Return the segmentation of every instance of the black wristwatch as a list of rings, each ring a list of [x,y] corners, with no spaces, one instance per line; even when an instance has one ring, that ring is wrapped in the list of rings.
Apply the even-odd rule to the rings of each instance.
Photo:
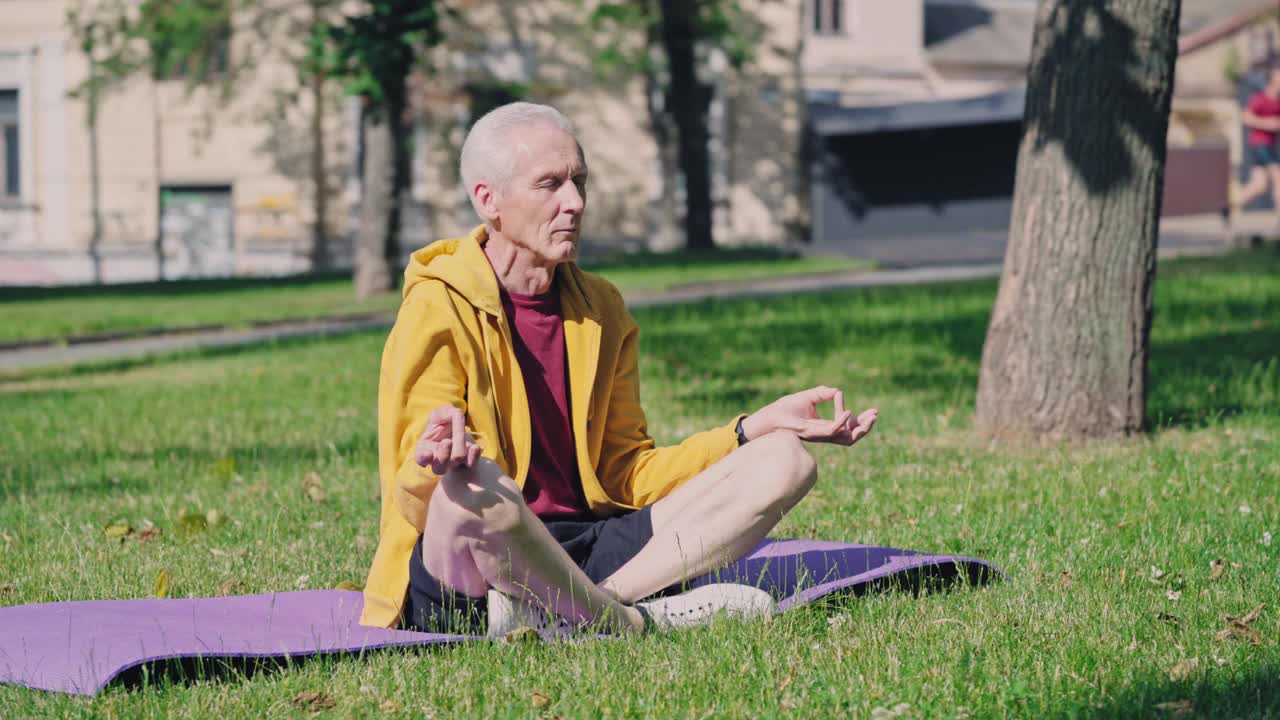
[[[745,435],[743,428],[743,422],[746,418],[746,416],[742,416],[736,423],[735,431],[736,433],[738,446],[742,446],[748,442],[748,439]]]

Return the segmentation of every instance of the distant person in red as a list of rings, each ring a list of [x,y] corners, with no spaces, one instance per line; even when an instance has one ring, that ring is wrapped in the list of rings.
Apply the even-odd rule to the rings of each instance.
[[[1249,129],[1247,141],[1252,167],[1248,181],[1242,189],[1237,204],[1242,208],[1265,193],[1270,185],[1276,210],[1280,213],[1280,155],[1276,148],[1277,134],[1280,134],[1280,64],[1270,67],[1266,86],[1251,97],[1242,115],[1243,124]]]

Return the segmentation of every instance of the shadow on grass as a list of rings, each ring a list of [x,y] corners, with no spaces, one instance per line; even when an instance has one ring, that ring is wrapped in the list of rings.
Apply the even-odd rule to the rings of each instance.
[[[108,687],[118,687],[126,691],[142,691],[163,686],[186,686],[207,683],[231,683],[248,681],[260,677],[272,677],[301,666],[318,663],[325,667],[336,664],[339,660],[349,658],[359,659],[370,653],[397,652],[404,654],[441,652],[452,647],[457,642],[438,642],[430,644],[389,647],[343,653],[324,653],[294,656],[267,656],[183,657],[147,661],[126,669],[112,679]],[[318,712],[327,709],[300,699],[297,703],[299,710]]]
[[[37,286],[14,286],[0,287],[0,302],[13,301],[27,301],[72,298],[103,298],[148,296],[153,297],[206,295],[247,290],[324,285],[350,280],[350,273],[336,273],[331,273],[262,278],[227,278],[172,280],[102,285],[86,285],[53,287]]]
[[[1039,717],[1064,720],[1079,717],[1120,719],[1193,717],[1198,718],[1270,718],[1280,716],[1280,664],[1270,662],[1244,673],[1233,672],[1228,665],[1183,681],[1173,681],[1164,675],[1145,678],[1131,686],[1109,693],[1107,699],[1099,706],[1050,709]]]
[[[50,380],[126,371],[183,361],[231,358],[265,351],[286,350],[328,343],[336,338],[350,338],[368,335],[384,338],[389,329],[380,327],[369,329],[345,329],[306,335],[297,335],[274,338],[266,341],[209,347],[199,347],[145,355],[92,361],[77,364],[53,366],[30,370],[0,371],[0,394],[25,392],[11,388],[36,380]],[[55,395],[60,392],[71,393],[79,390],[38,390],[43,395]]]
[[[168,468],[175,472],[190,468],[183,476],[219,487],[227,487],[233,475],[250,473],[261,468],[281,468],[293,470],[312,467],[335,456],[351,459],[366,453],[372,463],[376,455],[376,434],[371,426],[367,432],[311,446],[259,446],[216,449],[186,446],[165,446],[144,452],[86,451],[79,449],[45,450],[37,457],[12,461],[0,470],[0,501],[22,496],[59,495],[68,493],[83,499],[114,496],[122,492],[143,493],[154,489],[150,483],[127,471],[109,471],[102,466],[105,461],[143,464]]]
[[[765,387],[776,387],[775,381],[828,363],[833,356],[857,363],[859,356],[899,356],[901,364],[878,368],[880,375],[868,385],[887,384],[895,390],[926,395],[929,401],[973,406],[994,283],[981,282],[929,287],[847,291],[781,298],[765,302],[749,300],[711,301],[676,310],[656,309],[641,321],[643,349],[661,362],[664,379],[680,387],[675,396],[704,409],[742,408],[774,400]],[[1223,417],[1261,411],[1275,399],[1276,364],[1280,358],[1280,295],[1265,296],[1254,302],[1226,299],[1186,300],[1186,291],[1157,305],[1148,376],[1148,419],[1154,427],[1198,427]],[[1185,327],[1241,328],[1200,334],[1187,338],[1161,339]],[[904,309],[900,314],[876,313],[873,318],[860,314],[860,309],[896,304]],[[823,382],[844,382],[839,376]],[[929,319],[911,320],[927,313]]]

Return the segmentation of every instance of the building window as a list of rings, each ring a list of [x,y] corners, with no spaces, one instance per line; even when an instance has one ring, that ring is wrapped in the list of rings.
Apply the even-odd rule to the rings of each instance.
[[[2,176],[0,184],[0,199],[11,200],[17,199],[21,194],[19,113],[18,90],[0,90],[0,159],[3,163]]]
[[[841,34],[843,30],[843,0],[811,0],[809,4],[811,16],[813,34]]]

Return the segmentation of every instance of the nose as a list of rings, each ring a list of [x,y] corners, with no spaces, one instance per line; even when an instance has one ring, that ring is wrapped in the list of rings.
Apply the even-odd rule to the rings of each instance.
[[[560,195],[561,211],[573,215],[581,215],[585,208],[585,189],[580,189],[576,183],[571,181],[564,183],[560,190]]]

